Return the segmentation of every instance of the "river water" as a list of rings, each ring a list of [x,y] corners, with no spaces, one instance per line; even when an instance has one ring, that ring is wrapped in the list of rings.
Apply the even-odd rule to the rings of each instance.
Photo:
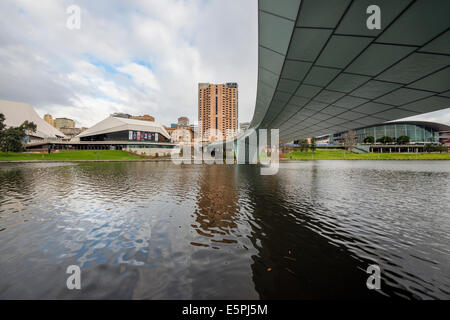
[[[0,164],[0,298],[113,299],[252,299],[385,298],[430,299],[450,297],[450,161],[360,161],[318,160],[284,164],[276,175],[262,176],[257,165],[177,165],[167,162],[55,164],[47,163],[23,164]],[[381,270],[381,290],[369,290],[366,285],[368,265],[377,264]],[[68,265],[78,265],[81,270],[81,290],[69,290],[66,285]]]

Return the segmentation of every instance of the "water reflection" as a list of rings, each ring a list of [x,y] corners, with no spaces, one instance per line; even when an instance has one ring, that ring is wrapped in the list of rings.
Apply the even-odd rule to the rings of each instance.
[[[250,183],[248,187],[250,199],[254,199],[253,204],[252,224],[253,228],[252,238],[253,244],[258,250],[258,254],[253,257],[252,271],[255,287],[262,299],[304,299],[327,298],[381,298],[381,295],[367,289],[365,284],[367,276],[363,270],[363,264],[349,254],[345,247],[341,247],[309,228],[307,222],[309,211],[316,210],[319,204],[315,194],[317,187],[317,167],[313,164],[310,171],[302,173],[301,181],[293,179],[292,173],[284,173],[274,176],[257,176],[257,168],[247,168],[241,172]],[[258,201],[260,193],[266,191],[270,185],[271,190],[270,194],[265,194],[264,202]],[[291,179],[296,183],[289,183]]]
[[[446,195],[450,193],[450,164],[443,161],[358,161],[307,161],[289,165],[274,176],[261,176],[257,166],[175,165],[168,163],[99,163],[75,165],[46,164],[0,165],[0,298],[96,298],[147,299],[312,298],[381,298],[385,297],[422,298],[444,298],[450,295],[450,212]],[[374,262],[382,268],[382,292],[367,291],[365,269]],[[77,292],[67,290],[65,268],[73,263],[82,267],[82,290]]]
[[[237,187],[235,182],[234,167],[224,167],[216,165],[203,173],[199,182],[200,186],[196,201],[197,207],[194,212],[195,220],[192,226],[198,234],[209,240],[208,243],[202,243],[192,242],[193,245],[208,247],[211,243],[213,249],[220,249],[213,243],[237,243],[237,240],[226,237],[236,232],[237,226],[236,221],[238,213],[238,196]]]

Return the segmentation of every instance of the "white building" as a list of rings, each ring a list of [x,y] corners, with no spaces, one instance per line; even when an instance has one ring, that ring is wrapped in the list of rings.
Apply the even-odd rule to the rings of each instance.
[[[117,117],[108,117],[75,137],[70,141],[84,143],[90,142],[94,144],[115,145],[120,146],[123,150],[140,154],[151,155],[169,155],[174,145],[169,134],[162,125],[155,122]]]
[[[5,117],[5,123],[7,127],[16,127],[21,125],[25,121],[33,122],[37,127],[36,132],[26,137],[26,142],[28,143],[46,140],[57,140],[67,137],[57,129],[42,119],[28,103],[3,100],[0,100],[0,111]]]

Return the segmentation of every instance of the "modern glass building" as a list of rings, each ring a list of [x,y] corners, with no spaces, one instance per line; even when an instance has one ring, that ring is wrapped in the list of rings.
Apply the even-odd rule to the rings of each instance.
[[[379,141],[379,139],[386,136],[391,137],[395,142],[398,137],[404,136],[408,136],[410,140],[410,143],[439,143],[439,132],[450,130],[450,126],[433,122],[417,121],[397,121],[359,128],[352,130],[355,135],[356,143],[363,143],[365,138],[370,136],[374,137],[375,142]],[[330,135],[330,144],[337,144],[343,142],[345,137],[350,131],[345,131]]]
[[[70,141],[76,148],[112,148],[149,156],[168,156],[175,145],[171,141],[171,137],[162,125],[151,121],[140,120],[120,117],[108,117],[77,136]]]
[[[155,142],[170,143],[170,136],[165,129],[161,125],[154,122],[116,117],[109,117],[83,132],[76,137],[81,141],[122,141],[142,143],[147,142]]]

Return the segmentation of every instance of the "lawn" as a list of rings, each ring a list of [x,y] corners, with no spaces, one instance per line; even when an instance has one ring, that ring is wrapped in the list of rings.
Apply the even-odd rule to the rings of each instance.
[[[294,151],[290,153],[283,154],[284,157],[288,159],[382,159],[402,160],[415,159],[446,159],[450,160],[450,153],[381,153],[354,153],[340,149],[315,149],[314,155],[310,150],[306,152]]]
[[[79,151],[67,151],[55,152],[50,154],[44,153],[14,153],[10,152],[7,157],[5,152],[0,152],[0,161],[16,161],[27,160],[56,161],[91,160],[137,160],[142,158],[132,155],[124,151],[118,150],[81,150]]]

